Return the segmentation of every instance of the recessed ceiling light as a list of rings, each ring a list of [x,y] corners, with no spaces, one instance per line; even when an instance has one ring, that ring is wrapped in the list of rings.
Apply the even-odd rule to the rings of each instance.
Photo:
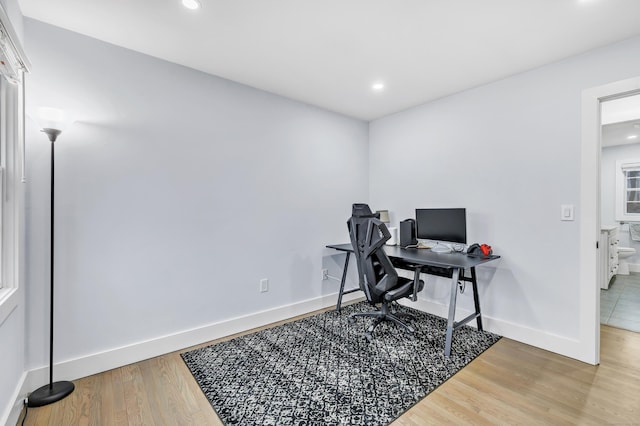
[[[197,0],[182,0],[182,2],[183,6],[189,9],[194,10],[199,9],[201,6],[200,2]]]
[[[384,83],[380,82],[377,82],[372,85],[372,89],[375,91],[380,91],[384,90],[385,86]]]
[[[638,138],[638,135],[630,135],[626,138],[628,139],[629,139],[629,140]]]

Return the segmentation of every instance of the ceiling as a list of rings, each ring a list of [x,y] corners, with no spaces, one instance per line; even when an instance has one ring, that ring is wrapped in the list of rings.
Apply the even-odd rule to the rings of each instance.
[[[364,120],[371,120],[417,105],[640,34],[640,0],[203,0],[199,11],[185,9],[178,0],[18,0],[25,16],[270,92]],[[385,90],[373,91],[371,87],[376,82],[384,82]]]
[[[601,104],[602,138],[601,136],[602,147],[614,146],[640,143],[640,95],[633,95],[617,99],[606,101]]]

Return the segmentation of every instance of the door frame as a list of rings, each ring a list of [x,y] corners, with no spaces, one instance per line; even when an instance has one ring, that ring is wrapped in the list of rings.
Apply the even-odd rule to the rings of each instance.
[[[581,351],[588,362],[599,365],[600,357],[600,290],[597,279],[599,270],[597,243],[600,231],[600,201],[601,115],[601,102],[640,93],[640,76],[584,90],[582,94],[582,124],[580,210],[582,218],[580,222],[580,333]]]

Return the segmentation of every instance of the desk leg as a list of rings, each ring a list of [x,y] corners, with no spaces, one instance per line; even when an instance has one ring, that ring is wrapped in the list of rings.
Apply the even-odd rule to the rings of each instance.
[[[412,296],[410,300],[414,302],[418,301],[417,300],[417,295],[419,287],[420,278],[420,274],[422,270],[422,266],[416,266],[414,274],[414,283],[413,292]]]
[[[337,304],[336,309],[339,312],[341,312],[341,303],[343,295],[345,285],[350,257],[351,252],[346,252],[346,256],[344,266],[341,282],[339,292]]]
[[[450,297],[449,310],[446,334],[445,345],[445,357],[449,358],[451,350],[452,338],[455,322],[455,313],[457,296],[458,286],[458,280],[460,272],[460,268],[453,268],[453,272],[451,282],[451,293]]]
[[[475,312],[477,316],[476,318],[477,324],[477,329],[481,332],[483,329],[480,306],[477,282],[476,270],[475,267],[471,267],[471,276],[474,298]]]

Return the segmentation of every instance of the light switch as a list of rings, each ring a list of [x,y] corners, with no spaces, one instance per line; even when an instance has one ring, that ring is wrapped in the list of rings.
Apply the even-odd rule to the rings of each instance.
[[[561,205],[561,220],[564,221],[573,221],[574,219],[574,205]]]

